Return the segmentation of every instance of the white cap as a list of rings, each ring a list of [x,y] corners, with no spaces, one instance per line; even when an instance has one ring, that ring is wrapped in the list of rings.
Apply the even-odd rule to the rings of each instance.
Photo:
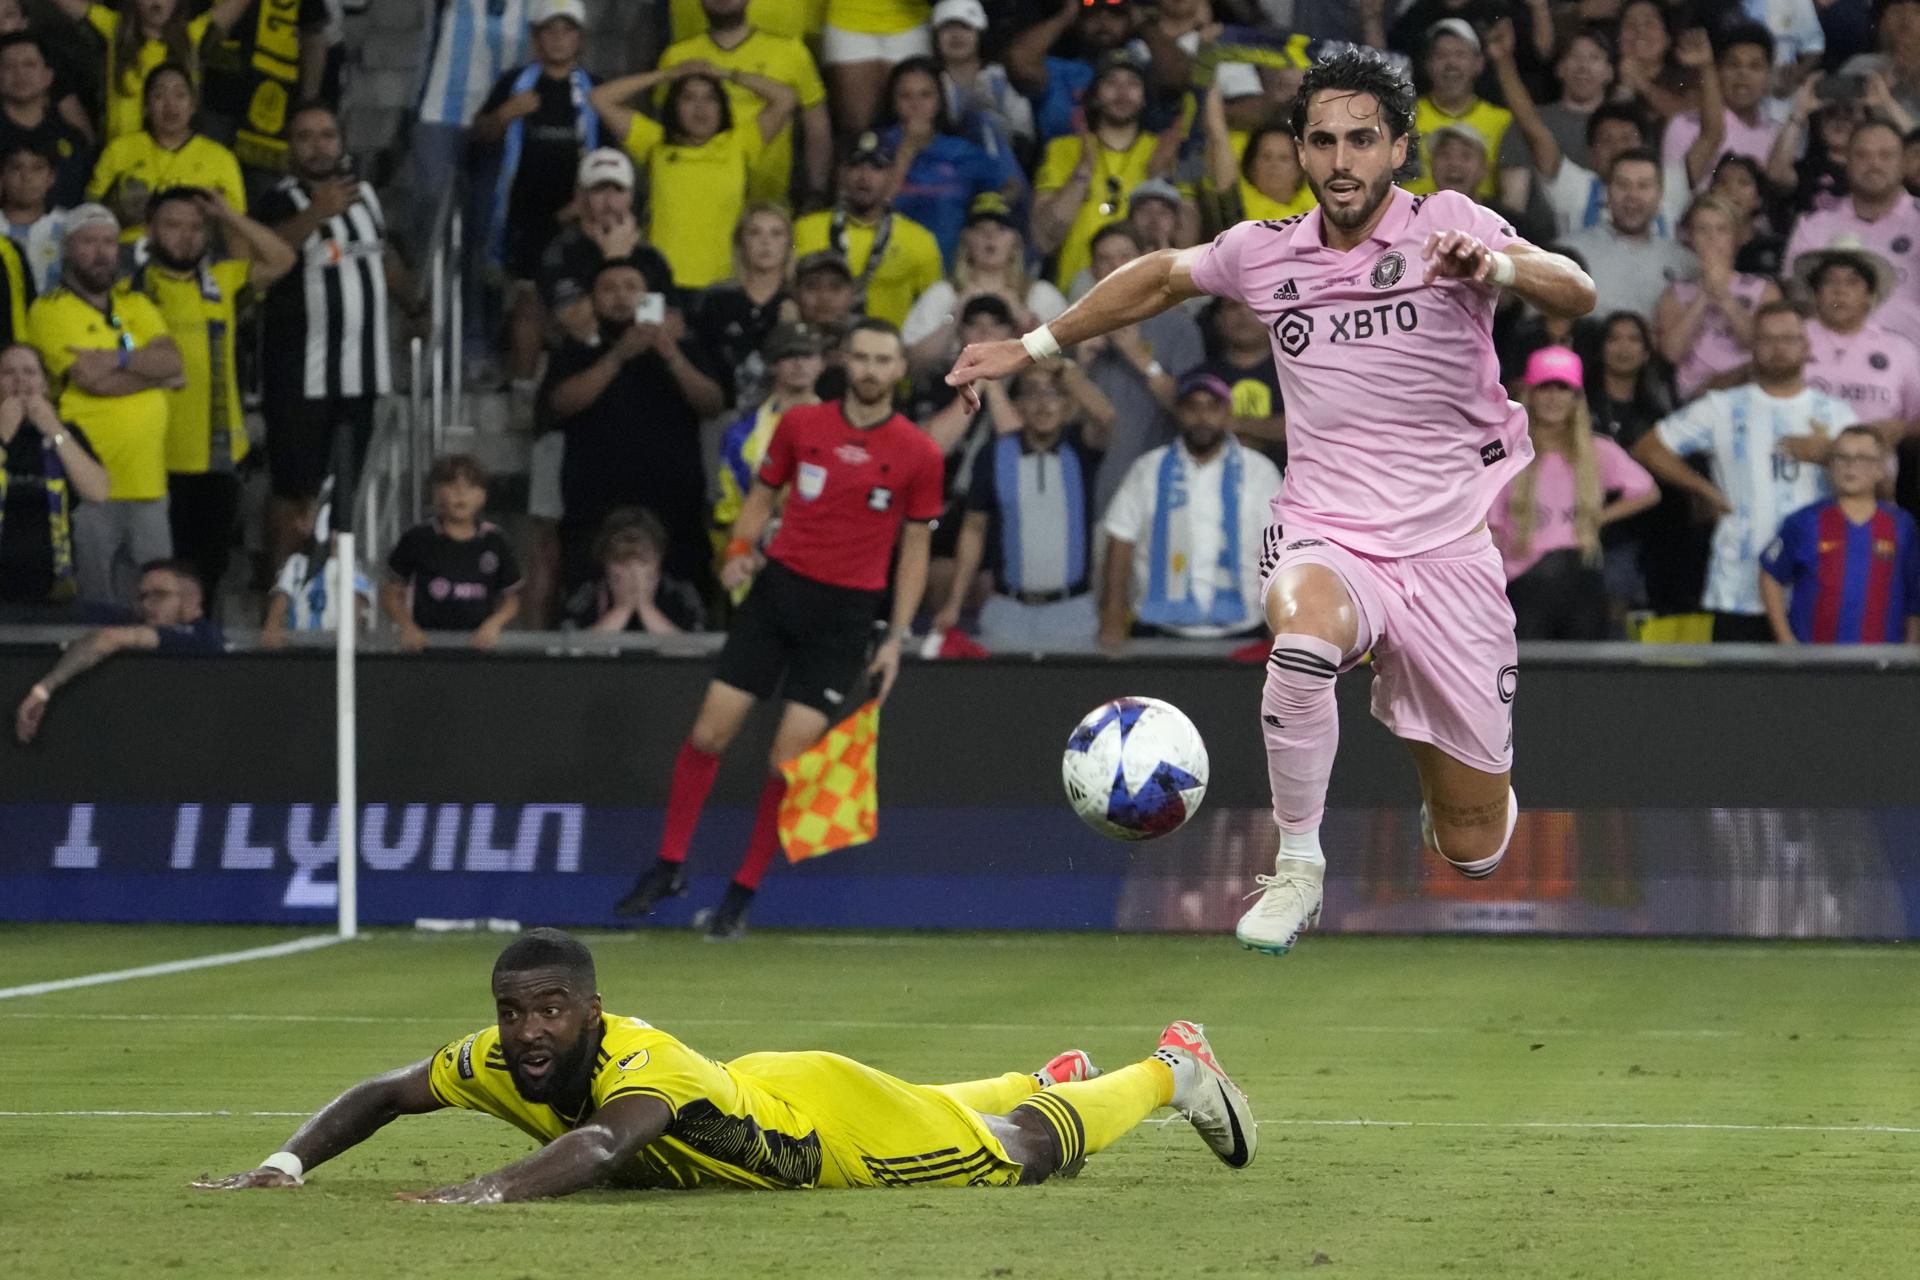
[[[584,30],[587,25],[584,0],[532,0],[529,10],[529,25],[539,27],[549,21],[560,18],[570,19]]]
[[[102,204],[90,202],[79,205],[67,212],[64,233],[69,234],[86,226],[99,224],[110,226],[116,235],[122,230],[119,221],[112,211]]]
[[[587,153],[580,162],[577,175],[577,187],[584,190],[611,183],[631,192],[635,185],[635,171],[632,161],[622,150],[609,147],[602,147]]]
[[[930,20],[931,27],[935,29],[949,22],[959,22],[979,32],[985,32],[989,26],[987,14],[980,0],[940,0],[933,7]]]
[[[1481,48],[1481,42],[1478,34],[1472,25],[1464,19],[1457,17],[1448,17],[1435,22],[1429,26],[1425,34],[1426,41],[1429,45],[1439,36],[1443,34],[1453,35],[1467,42],[1478,52]]]

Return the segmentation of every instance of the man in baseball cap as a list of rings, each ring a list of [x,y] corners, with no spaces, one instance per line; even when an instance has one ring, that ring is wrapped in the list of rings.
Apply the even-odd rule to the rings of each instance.
[[[989,29],[989,21],[984,7],[980,0],[941,0],[933,6],[929,24],[938,37],[941,28],[951,23],[957,23],[981,34]]]
[[[1109,538],[1100,642],[1111,649],[1125,643],[1130,613],[1139,619],[1135,634],[1196,638],[1238,635],[1265,627],[1259,593],[1260,541],[1265,518],[1257,497],[1278,490],[1281,476],[1274,462],[1233,438],[1232,391],[1220,377],[1197,369],[1178,381],[1174,411],[1179,439],[1142,455],[1129,470],[1108,507],[1101,526]],[[1187,500],[1169,506],[1178,491]]]
[[[1464,17],[1447,17],[1427,28],[1421,62],[1429,89],[1416,103],[1416,127],[1421,140],[1422,174],[1405,186],[1414,193],[1431,193],[1441,188],[1436,185],[1433,149],[1437,135],[1448,125],[1465,126],[1478,136],[1483,146],[1485,174],[1470,193],[1477,199],[1493,197],[1497,187],[1492,158],[1499,154],[1503,137],[1512,124],[1511,113],[1478,97],[1474,86],[1487,65],[1480,34]],[[1463,139],[1456,143],[1458,153],[1466,152]]]

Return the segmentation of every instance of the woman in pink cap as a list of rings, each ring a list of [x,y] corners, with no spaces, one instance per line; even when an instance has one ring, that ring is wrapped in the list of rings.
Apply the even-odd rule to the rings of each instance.
[[[1603,526],[1646,510],[1659,499],[1653,478],[1614,441],[1593,433],[1579,357],[1566,347],[1548,346],[1533,352],[1526,367],[1522,397],[1535,457],[1503,490],[1489,511],[1489,525],[1503,555],[1518,639],[1598,640],[1608,638],[1608,612],[1599,531]]]

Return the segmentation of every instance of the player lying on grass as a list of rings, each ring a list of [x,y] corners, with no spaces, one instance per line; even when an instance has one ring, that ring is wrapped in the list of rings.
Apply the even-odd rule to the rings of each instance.
[[[1025,1186],[1077,1172],[1086,1157],[1114,1142],[1163,1105],[1177,1107],[1225,1164],[1242,1169],[1254,1159],[1257,1135],[1247,1098],[1223,1073],[1199,1025],[1175,1021],[1146,1060],[1102,1075],[1078,1050],[1058,1056],[1041,1073],[1012,1072],[993,1079],[934,1086],[913,1084],[826,1052],[758,1053],[719,1064],[638,1019],[603,1013],[590,950],[560,930],[535,929],[507,946],[491,975],[498,1024],[454,1041],[424,1061],[369,1079],[339,1095],[253,1171],[193,1183],[204,1190],[299,1186],[307,1171],[351,1148],[397,1117],[456,1106],[495,1115],[543,1142],[543,1149],[490,1174],[400,1198],[445,1203],[497,1203],[563,1195],[604,1184],[650,1189],[726,1185],[762,1189],[952,1185]]]

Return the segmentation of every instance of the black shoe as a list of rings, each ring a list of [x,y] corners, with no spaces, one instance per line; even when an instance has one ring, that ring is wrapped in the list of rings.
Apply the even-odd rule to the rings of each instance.
[[[657,861],[639,876],[633,887],[613,908],[615,915],[628,917],[650,915],[658,902],[686,894],[687,886],[684,864],[662,860]]]
[[[695,928],[702,931],[705,940],[716,942],[738,941],[746,935],[746,914],[756,891],[730,881],[718,907],[697,913],[693,921]]]

